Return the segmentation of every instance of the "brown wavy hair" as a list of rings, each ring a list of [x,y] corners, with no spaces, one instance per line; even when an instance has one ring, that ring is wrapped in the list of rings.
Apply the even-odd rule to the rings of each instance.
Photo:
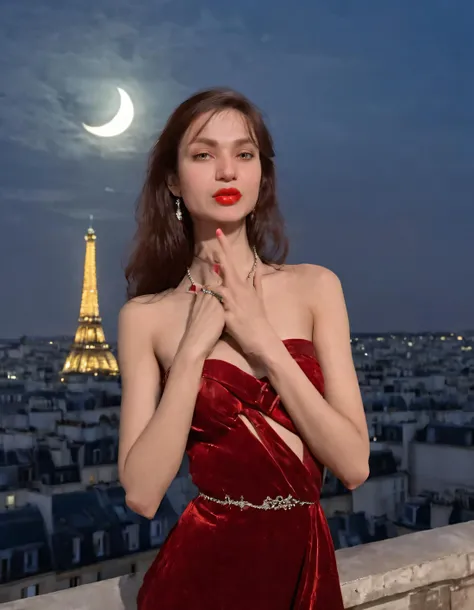
[[[133,248],[125,272],[128,299],[142,295],[159,293],[178,286],[194,256],[194,238],[192,220],[186,206],[182,204],[182,221],[178,220],[175,213],[175,199],[168,187],[168,178],[178,174],[178,149],[182,138],[191,124],[202,114],[211,112],[211,116],[218,112],[230,109],[239,111],[246,118],[251,135],[255,138],[259,151],[262,173],[258,199],[253,213],[246,217],[247,236],[251,247],[255,246],[261,260],[266,264],[282,264],[286,259],[289,247],[284,228],[284,222],[277,203],[274,158],[274,148],[272,138],[260,112],[246,97],[230,89],[215,88],[199,92],[182,103],[171,115],[150,153],[145,181],[137,202],[135,217],[137,222],[137,228],[133,242]]]

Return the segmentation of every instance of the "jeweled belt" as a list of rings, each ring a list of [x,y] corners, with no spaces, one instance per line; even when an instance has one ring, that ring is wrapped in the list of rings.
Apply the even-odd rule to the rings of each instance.
[[[294,498],[290,495],[284,498],[284,497],[280,495],[273,499],[267,496],[262,504],[255,504],[245,500],[242,495],[239,501],[232,499],[227,494],[224,499],[215,498],[201,492],[199,495],[204,498],[215,502],[222,505],[232,505],[239,506],[242,510],[246,507],[254,508],[262,510],[277,510],[281,509],[286,510],[290,509],[298,505],[309,505],[314,504],[317,502],[309,501],[305,501]]]

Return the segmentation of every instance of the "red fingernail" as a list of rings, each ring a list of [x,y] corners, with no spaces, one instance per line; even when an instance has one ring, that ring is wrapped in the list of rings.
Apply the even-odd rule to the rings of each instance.
[[[216,235],[220,236],[222,235],[222,231],[219,227],[216,231]]]
[[[220,272],[220,265],[218,264],[213,264],[213,271],[217,274],[221,273]]]

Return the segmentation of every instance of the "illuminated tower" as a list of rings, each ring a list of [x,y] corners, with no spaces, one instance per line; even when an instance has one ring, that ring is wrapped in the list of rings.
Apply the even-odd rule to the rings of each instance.
[[[61,374],[84,374],[119,375],[119,370],[117,362],[106,342],[99,310],[96,270],[96,234],[91,225],[85,235],[86,247],[82,295],[79,318],[79,323],[71,350],[67,357]]]

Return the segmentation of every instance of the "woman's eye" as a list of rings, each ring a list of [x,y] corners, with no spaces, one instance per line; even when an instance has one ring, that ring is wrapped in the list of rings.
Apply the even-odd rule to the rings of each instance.
[[[252,153],[248,152],[244,152],[240,153],[241,158],[247,159],[251,159],[255,156]]]
[[[198,160],[202,160],[206,159],[210,156],[209,153],[202,152],[195,155],[193,155],[193,158]]]

